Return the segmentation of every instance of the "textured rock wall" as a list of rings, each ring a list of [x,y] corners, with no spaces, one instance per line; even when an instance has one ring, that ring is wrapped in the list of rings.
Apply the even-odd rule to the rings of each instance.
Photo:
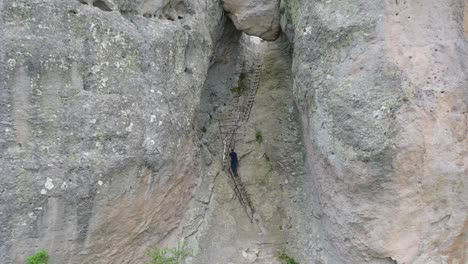
[[[464,13],[464,26],[465,38],[467,38],[468,36],[468,0],[465,0]]]
[[[158,242],[171,241],[191,197],[192,181],[198,177],[197,151],[193,142],[193,114],[198,105],[210,58],[223,24],[221,3],[214,1],[77,1],[73,0],[41,1],[8,1],[0,1],[0,68],[0,143],[1,147],[0,168],[0,258],[3,263],[23,263],[27,256],[42,248],[47,248],[55,263],[138,263],[145,255],[146,248]]]
[[[282,18],[282,24],[294,42],[293,72],[294,76],[294,93],[302,111],[311,180],[323,211],[320,228],[325,232],[324,240],[319,247],[316,263],[466,263],[466,231],[468,193],[466,185],[468,153],[467,148],[467,114],[468,94],[466,74],[466,44],[463,32],[463,0],[399,1],[290,1],[282,3],[286,11]]]
[[[410,263],[467,263],[467,255],[467,115],[466,44],[463,31],[463,0],[367,1],[362,0],[302,1],[236,1],[128,0],[2,0],[0,6],[0,257],[4,263],[21,263],[38,249],[47,248],[56,263],[142,263],[147,248],[157,243],[168,245],[183,237],[192,254],[187,263],[243,263],[257,259],[258,263],[277,263],[276,252],[283,249],[302,263],[371,263],[375,264]],[[240,171],[262,223],[251,224],[233,194],[221,165],[222,147],[215,118],[234,95],[229,90],[239,84],[240,74],[249,72],[255,58],[265,58],[260,87],[250,120],[242,126],[237,147],[241,157]],[[268,47],[262,56],[256,57],[264,44],[239,32],[222,18],[222,7],[227,10],[237,29],[271,40],[278,37],[280,23],[285,35]],[[289,53],[286,37],[293,44],[293,54]],[[259,130],[264,140],[255,140]]]
[[[187,226],[183,235],[194,253],[189,263],[229,263],[233,264],[250,263],[280,263],[277,257],[279,251],[285,251],[290,243],[290,250],[297,254],[304,251],[304,245],[311,243],[303,233],[312,220],[308,218],[313,214],[310,203],[308,183],[304,173],[302,135],[300,127],[300,117],[294,102],[291,87],[291,55],[287,39],[282,37],[273,43],[260,42],[258,38],[251,38],[235,30],[228,26],[218,49],[204,87],[200,112],[197,119],[203,159],[201,165],[204,177],[196,192],[197,199],[192,202],[199,207],[191,206],[193,213],[188,214]],[[239,126],[235,147],[240,159],[239,175],[246,187],[256,211],[258,222],[251,223],[244,210],[233,192],[231,180],[222,168],[222,157],[223,145],[219,137],[219,129],[217,120],[237,94],[230,90],[238,85],[242,75],[245,79],[253,78],[252,63],[263,63],[259,87],[249,120]],[[240,101],[244,100],[247,90],[240,94]],[[256,138],[259,132],[262,136],[262,141]]]

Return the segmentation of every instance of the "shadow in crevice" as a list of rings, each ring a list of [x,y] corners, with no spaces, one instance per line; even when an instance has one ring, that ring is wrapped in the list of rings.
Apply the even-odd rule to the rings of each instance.
[[[101,10],[106,12],[110,12],[113,11],[105,1],[101,0],[87,1],[89,0],[76,0],[82,4],[86,5],[90,5],[90,4],[95,7],[100,9]]]
[[[97,0],[93,2],[93,6],[98,8],[102,10],[103,11],[109,12],[113,10],[103,1],[101,0]]]

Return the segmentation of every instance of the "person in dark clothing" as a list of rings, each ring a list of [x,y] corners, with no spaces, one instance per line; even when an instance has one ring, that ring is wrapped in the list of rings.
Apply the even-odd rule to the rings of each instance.
[[[231,159],[231,169],[234,175],[237,176],[238,160],[237,153],[233,150],[235,149],[231,149],[231,151],[229,155]]]

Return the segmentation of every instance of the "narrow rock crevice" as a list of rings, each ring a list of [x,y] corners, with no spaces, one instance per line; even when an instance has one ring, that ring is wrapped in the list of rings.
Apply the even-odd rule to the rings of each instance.
[[[105,0],[76,0],[82,4],[87,5],[92,5],[92,6],[97,8],[103,11],[108,12],[113,11],[112,8],[109,7],[108,2],[107,4]]]
[[[306,175],[304,167],[304,153],[301,128],[298,111],[292,95],[291,64],[291,50],[286,38],[282,37],[275,43],[268,44],[255,37],[248,36],[234,29],[232,23],[228,22],[218,45],[202,92],[199,113],[196,119],[201,142],[211,151],[209,161],[206,165],[206,171],[217,172],[219,179],[215,186],[209,213],[203,217],[207,224],[202,226],[196,225],[196,233],[190,232],[191,241],[187,244],[196,252],[200,248],[213,247],[209,241],[218,241],[214,249],[217,253],[203,251],[192,259],[192,263],[210,263],[256,261],[255,263],[280,263],[277,257],[278,251],[290,251],[305,260],[311,258],[302,256],[301,249],[308,237],[291,231],[310,222],[307,218],[312,209],[308,190],[302,190]],[[236,105],[250,102],[248,94],[255,77],[255,64],[262,65],[259,75],[259,89],[252,101],[253,104],[249,116],[239,123],[239,133],[235,138],[235,148],[240,158],[239,174],[255,208],[255,221],[252,223],[242,204],[234,194],[230,176],[223,169],[223,137],[221,125],[226,113]],[[300,210],[296,206],[303,206]]]
[[[147,250],[182,245],[190,252],[186,263],[277,264],[284,262],[350,264],[399,264],[467,263],[467,208],[466,197],[468,109],[467,60],[468,0],[355,1],[247,0],[95,0],[59,1],[0,0],[0,258],[4,264],[23,263],[40,248],[48,250],[51,263],[147,263]],[[240,159],[237,176],[231,172],[228,152],[233,147]]]
[[[93,6],[98,8],[103,11],[109,12],[113,10],[107,5],[105,1],[101,0],[96,0],[93,2]]]

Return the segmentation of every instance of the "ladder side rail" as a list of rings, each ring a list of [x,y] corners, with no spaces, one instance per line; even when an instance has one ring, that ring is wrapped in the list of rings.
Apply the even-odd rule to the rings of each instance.
[[[228,153],[235,145],[237,135],[240,124],[248,120],[250,116],[256,95],[258,91],[261,71],[263,64],[255,64],[253,78],[250,79],[250,88],[246,99],[242,100],[242,105],[239,104],[241,98],[235,97],[232,101],[233,108],[229,110],[228,114],[225,114],[223,120],[232,124],[231,125],[225,124],[220,125],[222,121],[218,120],[218,125],[220,134],[227,134],[226,135],[223,141],[223,168],[231,179],[233,184],[233,190],[242,207],[243,207],[248,217],[253,224],[254,219],[255,210],[249,194],[242,181],[239,176],[234,175],[228,163]],[[221,127],[227,127],[229,131],[223,133]]]
[[[248,204],[247,204],[245,199],[242,197],[242,193],[238,186],[237,185],[235,179],[235,175],[234,177],[230,169],[227,169],[229,175],[233,183],[234,188],[234,192],[239,201],[244,209],[252,224],[253,222],[253,215],[251,211],[252,210]],[[249,211],[250,208],[250,213]]]
[[[244,201],[243,202],[249,209],[250,213],[252,216],[253,218],[253,214],[255,213],[255,210],[251,201],[250,196],[247,191],[243,183],[240,178],[241,177],[235,177],[235,175],[232,179],[240,192],[241,196]]]

